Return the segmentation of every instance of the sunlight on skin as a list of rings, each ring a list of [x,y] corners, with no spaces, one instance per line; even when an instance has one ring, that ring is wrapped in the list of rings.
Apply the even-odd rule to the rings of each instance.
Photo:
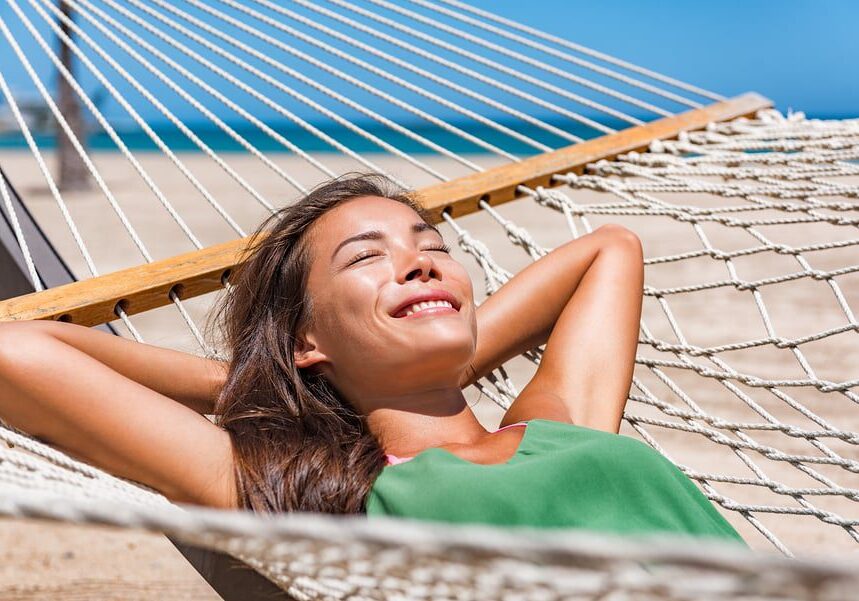
[[[427,227],[416,212],[403,203],[380,197],[365,197],[349,200],[322,216],[311,228],[308,235],[311,255],[308,289],[313,309],[309,327],[303,332],[295,363],[301,368],[320,369],[339,392],[367,416],[370,425],[388,452],[405,455],[447,442],[473,443],[487,434],[467,405],[459,384],[476,351],[477,327],[472,285],[465,268],[448,253],[441,236],[434,227]],[[456,309],[442,308],[428,309],[407,317],[394,317],[399,308],[427,293],[437,298],[449,298]]]

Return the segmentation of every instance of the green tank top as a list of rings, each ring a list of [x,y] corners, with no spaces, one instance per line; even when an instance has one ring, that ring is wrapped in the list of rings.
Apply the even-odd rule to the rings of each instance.
[[[528,421],[520,444],[514,456],[505,463],[489,465],[472,463],[442,448],[426,449],[408,461],[385,467],[375,481],[366,502],[367,516],[394,516],[424,520],[547,528],[573,528],[627,535],[664,533],[725,539],[745,545],[744,541],[690,479],[665,457],[644,443],[630,437],[551,420],[533,419]]]

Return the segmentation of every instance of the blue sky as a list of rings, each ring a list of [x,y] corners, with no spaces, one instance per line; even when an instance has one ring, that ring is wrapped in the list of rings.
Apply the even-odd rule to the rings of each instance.
[[[859,40],[854,30],[859,22],[859,1],[837,0],[767,0],[721,0],[717,2],[666,0],[615,0],[611,2],[568,0],[472,0],[473,4],[512,19],[727,96],[754,90],[774,100],[781,110],[792,108],[817,117],[859,117],[859,78],[855,77]],[[48,60],[31,39],[8,4],[0,5],[0,17],[6,20],[41,74],[49,79],[52,69]],[[0,67],[16,93],[32,94],[33,86],[4,42],[0,40]],[[189,108],[141,68],[131,67],[131,72],[183,119],[194,119]],[[396,120],[406,116],[374,97],[355,95],[354,99]],[[346,84],[322,72],[311,76],[338,91],[353,90]],[[280,118],[261,103],[255,110],[262,119]],[[96,82],[90,77],[81,79],[89,94],[98,94]],[[331,58],[305,43],[295,45],[317,57]],[[161,116],[152,108],[140,110],[146,119],[157,121]],[[223,89],[224,82],[208,73],[201,77]],[[105,113],[117,115],[121,112],[116,103],[107,103]],[[305,107],[296,110],[303,116],[319,115]],[[287,55],[277,58],[285,64],[298,64]],[[343,70],[357,74],[355,68],[343,63]],[[420,59],[413,59],[418,66],[428,64]],[[214,0],[208,0],[211,6],[224,6]],[[427,104],[420,97],[408,101]],[[294,7],[292,3],[282,1],[280,5]],[[263,64],[262,70],[277,75]],[[222,115],[229,113],[222,108],[216,109]],[[239,39],[250,39],[238,31]],[[44,22],[38,27],[48,33]],[[277,91],[265,92],[276,97]]]
[[[691,83],[728,95],[756,91],[774,100],[780,109],[793,108],[814,116],[859,116],[859,3],[855,0],[720,0],[708,2],[697,0],[615,0],[608,2],[569,0],[538,0],[531,2],[516,0],[480,0],[473,3],[519,21]]]

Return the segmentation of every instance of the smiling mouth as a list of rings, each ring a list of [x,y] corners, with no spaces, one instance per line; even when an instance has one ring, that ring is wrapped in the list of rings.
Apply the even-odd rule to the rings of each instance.
[[[418,317],[452,313],[458,313],[451,302],[444,300],[432,300],[415,303],[399,311],[394,317],[397,318],[403,318]]]

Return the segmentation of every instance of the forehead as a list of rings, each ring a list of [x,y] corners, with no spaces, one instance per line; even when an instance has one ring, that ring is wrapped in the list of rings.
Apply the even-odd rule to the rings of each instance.
[[[343,239],[371,230],[375,230],[391,236],[411,232],[412,225],[423,221],[416,211],[404,203],[384,197],[366,196],[348,200],[327,212],[314,223],[310,232],[313,245],[317,251],[333,250]]]

